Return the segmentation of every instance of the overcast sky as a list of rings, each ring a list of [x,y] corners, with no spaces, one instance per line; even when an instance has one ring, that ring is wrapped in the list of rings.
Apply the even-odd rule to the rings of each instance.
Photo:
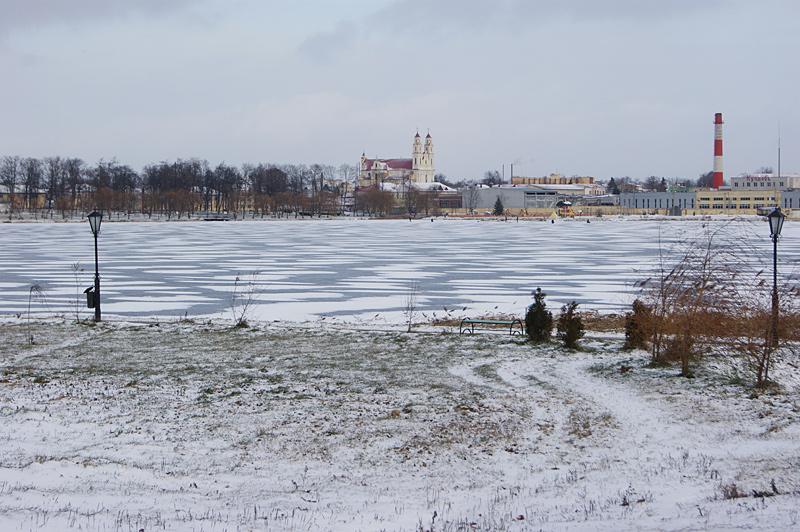
[[[436,145],[436,170],[455,178],[472,178],[514,162],[516,175],[567,174],[694,177],[712,168],[713,114],[725,113],[725,173],[736,174],[775,164],[779,123],[782,134],[784,171],[800,171],[800,3],[796,0],[159,0],[0,0],[0,154],[80,156],[89,162],[114,157],[135,167],[165,159],[200,157],[215,162],[355,163],[363,150],[370,156],[409,157],[413,133],[431,131]]]

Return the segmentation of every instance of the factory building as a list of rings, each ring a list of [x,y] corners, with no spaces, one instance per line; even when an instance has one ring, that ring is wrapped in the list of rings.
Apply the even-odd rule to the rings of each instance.
[[[513,215],[550,215],[557,209],[559,201],[567,201],[573,204],[576,210],[582,210],[586,213],[601,211],[604,207],[609,214],[608,206],[616,209],[617,201],[616,196],[589,196],[585,194],[586,184],[544,184],[542,185],[513,185],[491,186],[481,185],[461,190],[463,208],[472,213],[484,213],[493,211],[496,201],[499,199],[507,213]]]
[[[604,186],[596,183],[594,177],[590,176],[564,176],[554,173],[547,176],[537,177],[511,176],[512,185],[536,186],[565,185],[580,185],[582,195],[592,195],[597,196],[604,195],[606,191]],[[577,186],[574,190],[578,190]]]
[[[800,189],[800,174],[779,175],[770,173],[757,173],[755,174],[743,174],[739,176],[731,178],[731,189],[738,190],[744,189],[751,190],[779,189],[777,190]]]
[[[800,188],[797,189],[781,192],[781,200],[780,205],[784,211],[796,217],[800,218]]]
[[[738,215],[757,214],[777,206],[783,206],[785,200],[785,209],[796,209],[800,214],[800,204],[796,199],[800,191],[783,191],[775,189],[742,190],[722,189],[705,189],[692,192],[663,192],[621,193],[620,198],[621,212],[627,214],[654,214],[687,215],[722,214]]]
[[[696,192],[624,192],[620,194],[619,202],[622,213],[647,213],[656,212],[679,215],[695,209],[696,207]]]

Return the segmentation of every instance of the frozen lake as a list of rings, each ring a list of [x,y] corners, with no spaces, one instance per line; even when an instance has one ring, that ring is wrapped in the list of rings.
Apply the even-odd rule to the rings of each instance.
[[[252,319],[301,321],[320,318],[380,322],[398,322],[410,285],[419,282],[419,305],[426,318],[500,312],[522,313],[535,287],[543,287],[553,308],[574,298],[587,309],[616,310],[629,305],[635,292],[631,284],[657,255],[660,235],[666,243],[701,228],[701,221],[610,219],[574,220],[509,222],[449,220],[395,221],[359,220],[151,223],[104,223],[99,243],[104,316],[230,316],[230,296],[237,273],[248,281],[256,271],[259,292]],[[30,285],[37,283],[45,288],[45,302],[34,300],[33,312],[75,313],[76,284],[71,265],[80,261],[79,292],[93,283],[93,246],[88,224],[0,224],[0,315],[26,312]],[[800,260],[800,224],[786,222],[780,247],[784,271],[797,271]],[[733,222],[744,233],[754,234],[768,258],[771,246],[765,222],[754,220]],[[90,315],[84,304],[81,310],[83,318]]]

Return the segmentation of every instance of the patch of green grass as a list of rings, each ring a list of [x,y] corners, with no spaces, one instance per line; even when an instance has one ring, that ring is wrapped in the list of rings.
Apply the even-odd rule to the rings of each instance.
[[[502,379],[498,375],[495,367],[491,364],[485,364],[475,367],[473,370],[475,374],[487,380],[498,382],[502,382]]]
[[[279,384],[285,381],[283,375],[279,374],[270,374],[265,377],[266,381],[270,384]]]

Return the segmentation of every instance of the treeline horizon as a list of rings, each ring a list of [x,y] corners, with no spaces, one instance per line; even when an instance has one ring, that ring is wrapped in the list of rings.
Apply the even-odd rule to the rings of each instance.
[[[332,208],[333,197],[339,198],[351,192],[357,175],[356,165],[248,163],[237,166],[221,162],[214,166],[205,159],[192,158],[146,164],[138,171],[114,158],[89,164],[79,158],[1,156],[0,161],[0,184],[5,187],[12,200],[10,209],[70,211],[89,208],[108,211],[193,213],[199,210],[236,212],[245,209],[266,212],[286,207],[299,211],[310,207],[317,213],[324,207]]]
[[[0,184],[7,189],[9,220],[17,211],[60,213],[64,217],[68,214],[93,210],[122,213],[165,214],[170,218],[204,212],[250,213],[254,216],[294,214],[340,214],[349,209],[372,215],[384,215],[396,210],[394,193],[373,187],[356,191],[358,169],[356,165],[248,163],[237,166],[221,162],[214,166],[205,159],[194,158],[146,164],[139,171],[114,159],[88,164],[80,158],[1,156],[0,161]],[[436,208],[435,194],[417,191],[410,188],[405,191],[402,208],[410,213],[419,211],[427,214]]]
[[[354,200],[352,208],[373,214],[385,213],[392,209],[391,193],[372,191],[355,194],[358,169],[356,165],[252,163],[233,165],[223,161],[214,166],[206,159],[192,158],[146,164],[138,171],[114,158],[90,164],[78,157],[26,157],[5,155],[0,158],[0,182],[9,198],[9,218],[15,210],[71,212],[89,209],[147,214],[160,213],[190,214],[200,211],[251,212],[262,215],[281,212],[340,213],[345,209],[345,199],[349,194]],[[618,194],[642,185],[645,190],[665,191],[668,185],[711,187],[711,171],[695,180],[682,180],[651,176],[641,181],[628,177],[613,177],[606,181],[609,193]],[[450,180],[440,172],[434,180],[453,188],[464,188],[478,184],[503,184],[499,171],[489,170],[479,179]],[[435,202],[429,195],[409,190],[405,203],[407,212],[427,212]]]

